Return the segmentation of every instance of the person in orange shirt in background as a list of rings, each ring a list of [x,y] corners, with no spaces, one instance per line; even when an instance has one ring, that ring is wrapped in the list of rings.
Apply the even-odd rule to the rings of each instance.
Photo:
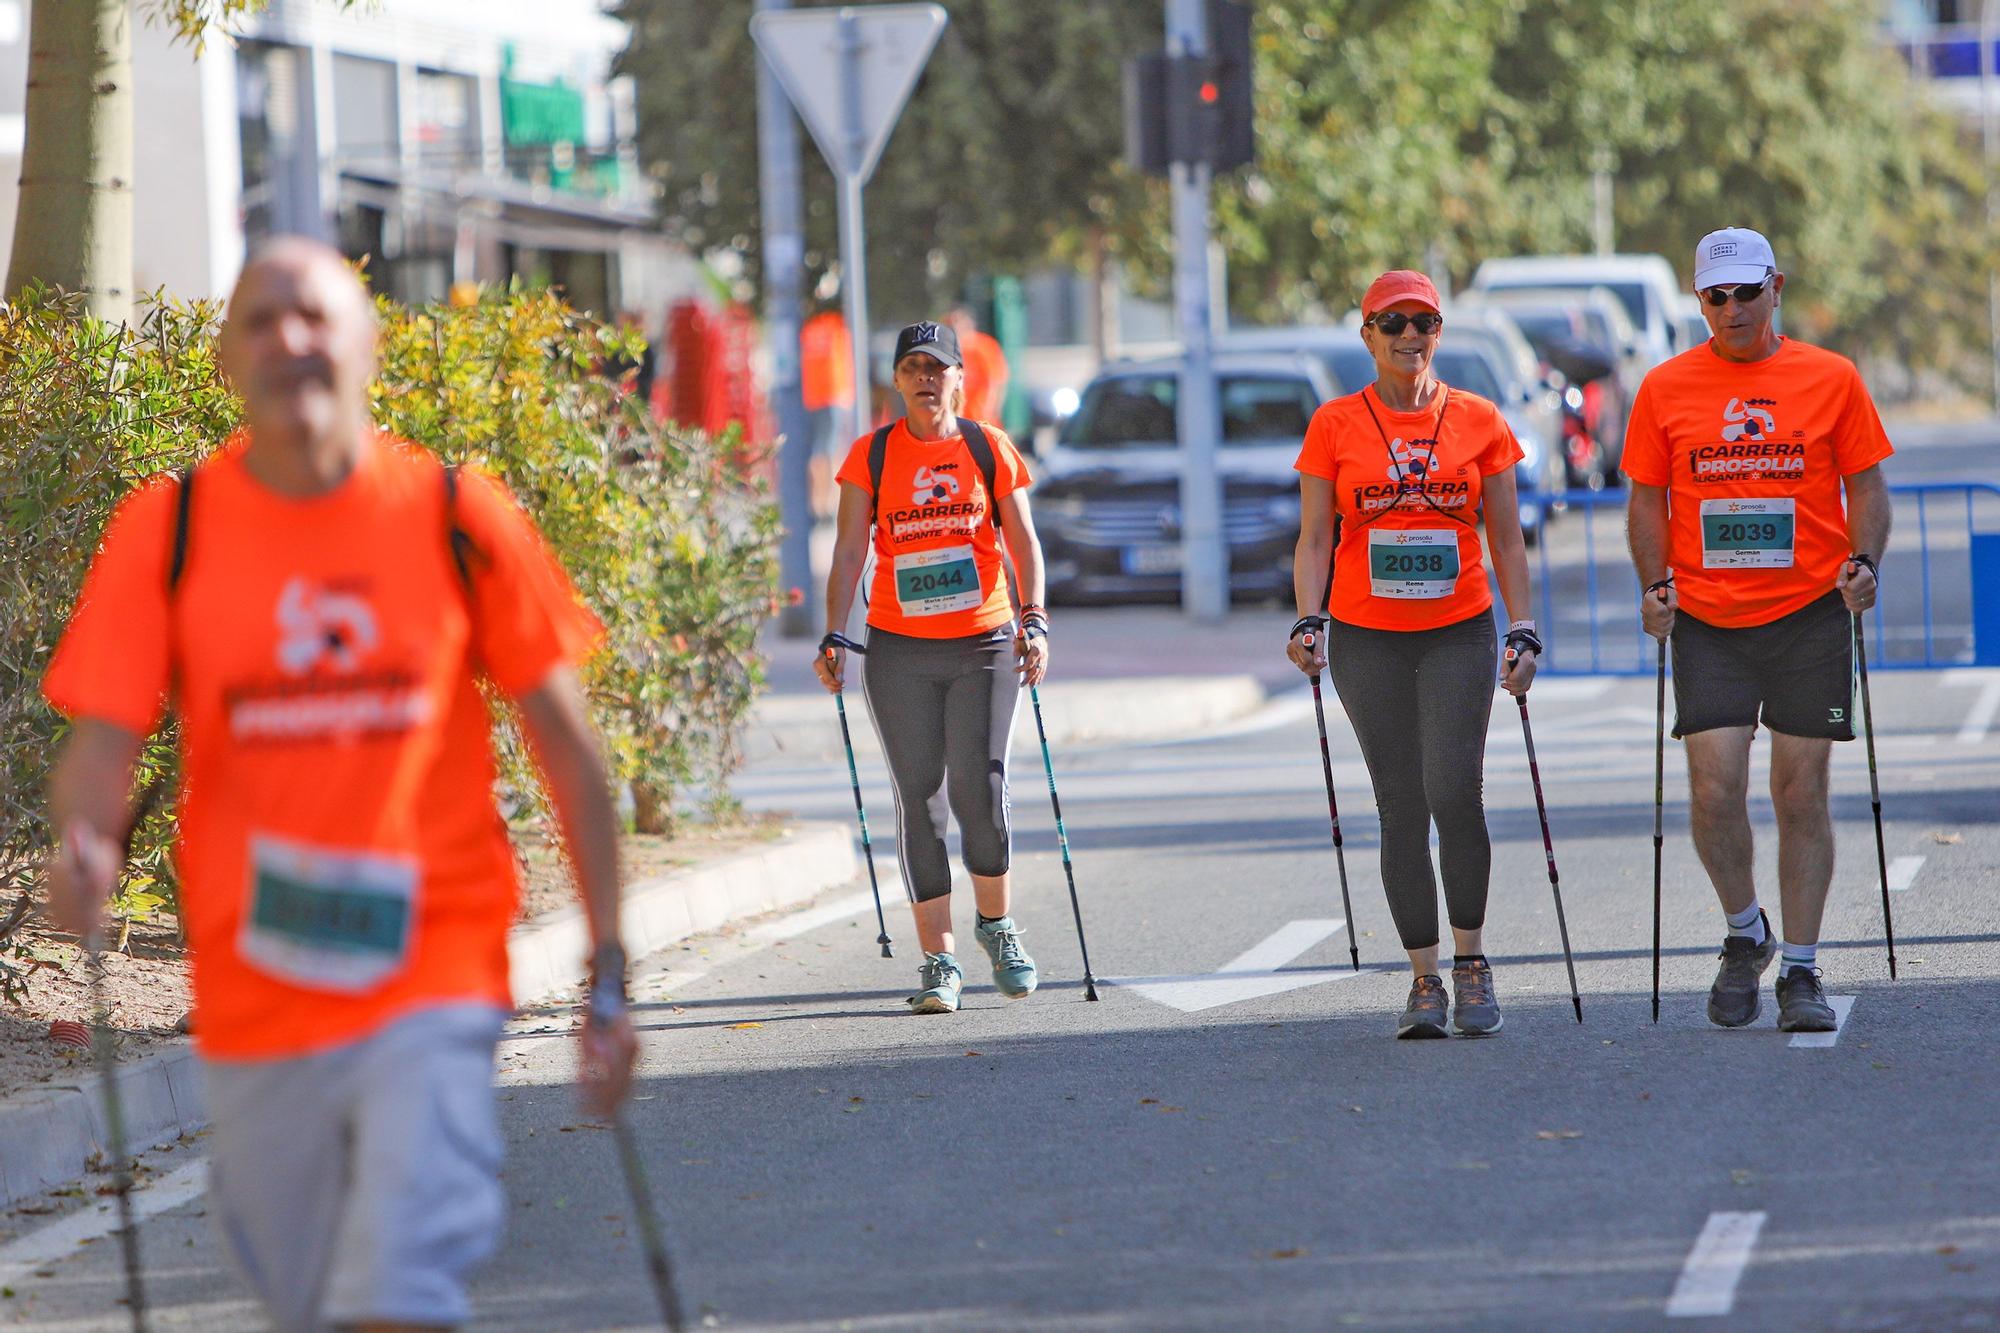
[[[980,330],[970,309],[958,305],[948,312],[945,321],[957,334],[963,358],[965,415],[981,422],[998,423],[1002,418],[1010,372],[1004,351],[998,340]]]
[[[872,534],[877,561],[868,611],[864,686],[897,797],[899,861],[924,956],[913,1013],[948,1013],[958,1009],[963,981],[952,930],[951,873],[944,837],[947,810],[956,818],[977,904],[974,936],[989,955],[997,988],[1011,1000],[1034,991],[1039,977],[1011,914],[1008,760],[1020,689],[1040,683],[1049,663],[1042,555],[1026,498],[1031,481],[1022,455],[1002,430],[961,416],[962,356],[951,327],[925,322],[903,328],[896,343],[895,384],[908,409],[904,419],[855,440],[839,472],[841,499],[826,595],[828,630],[813,665],[829,693],[844,688],[845,628]],[[1018,631],[1005,564],[1010,555],[1023,585]]]
[[[637,1045],[624,1000],[615,815],[576,667],[602,632],[503,485],[376,432],[368,415],[377,333],[368,297],[339,254],[315,242],[285,238],[254,254],[234,290],[220,340],[220,361],[245,403],[247,428],[188,474],[142,487],[116,508],[42,688],[72,723],[52,777],[49,814],[61,841],[49,875],[49,912],[65,928],[93,937],[121,869],[134,764],[170,693],[180,717],[184,781],[176,856],[193,971],[194,1027],[212,1121],[210,1189],[223,1242],[279,1327],[446,1328],[470,1319],[464,1278],[496,1246],[506,1207],[498,1177],[502,1145],[491,1084],[494,1049],[511,1002],[505,944],[517,897],[512,847],[493,803],[494,759],[481,675],[516,703],[558,811],[593,939],[589,1016],[580,1036],[588,1105],[609,1115],[625,1097]]]
[[[846,321],[837,307],[829,304],[805,321],[800,331],[800,361],[802,396],[812,434],[812,455],[809,468],[814,513],[829,517],[835,509],[836,493],[833,477],[833,456],[843,423],[841,418],[854,404],[854,375],[851,339]]]
[[[1676,735],[1686,744],[1693,839],[1729,924],[1707,1007],[1711,1023],[1744,1026],[1757,1018],[1762,974],[1780,949],[1754,889],[1752,833],[1747,808],[1751,740],[1760,721],[1771,731],[1770,786],[1778,830],[1783,958],[1776,987],[1781,1029],[1831,1032],[1837,1025],[1815,959],[1834,857],[1829,791],[1831,743],[1854,739],[1852,620],[1876,602],[1878,561],[1888,540],[1892,508],[1880,463],[1893,452],[1859,371],[1845,358],[1777,334],[1773,321],[1785,284],[1766,237],[1749,229],[1725,228],[1703,237],[1696,249],[1694,284],[1713,337],[1649,371],[1634,399],[1622,469],[1631,480],[1627,537],[1640,582],[1645,632],[1673,644]]]
[[[1447,1037],[1447,999],[1438,968],[1437,886],[1428,845],[1433,820],[1455,951],[1451,1003],[1458,1032],[1472,1037],[1496,1032],[1503,1022],[1483,941],[1491,856],[1482,795],[1484,752],[1497,658],[1489,591],[1477,525],[1481,522],[1511,623],[1504,642],[1515,654],[1499,683],[1516,696],[1528,692],[1542,645],[1529,618],[1531,590],[1513,477],[1522,449],[1496,404],[1441,382],[1430,368],[1444,328],[1438,293],[1426,275],[1401,269],[1380,275],[1362,298],[1362,338],[1378,365],[1375,383],[1321,406],[1312,418],[1295,469],[1301,474],[1301,532],[1293,565],[1298,618],[1286,650],[1290,661],[1309,677],[1327,668],[1361,746],[1381,817],[1381,877],[1414,980],[1395,1035],[1404,1039]]]

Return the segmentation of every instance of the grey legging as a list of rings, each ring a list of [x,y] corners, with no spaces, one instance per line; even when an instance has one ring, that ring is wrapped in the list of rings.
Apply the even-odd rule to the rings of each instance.
[[[1470,931],[1484,926],[1491,857],[1482,797],[1484,745],[1493,696],[1497,650],[1491,617],[1485,612],[1454,624],[1423,631],[1378,630],[1332,621],[1328,634],[1329,672],[1357,736],[1371,777],[1381,825],[1381,873],[1393,918],[1406,951],[1439,944],[1436,887],[1428,846],[1430,824],[1436,822],[1445,895],[1452,926]]]
[[[901,635],[870,627],[862,675],[867,699],[886,758],[896,796],[900,860],[905,887],[912,901],[927,901],[950,893],[951,873],[944,837],[947,808],[959,824],[965,868],[977,876],[1006,874],[1010,863],[1010,812],[1007,765],[1020,689],[1014,670],[1011,625],[991,633],[963,638],[930,639]]]

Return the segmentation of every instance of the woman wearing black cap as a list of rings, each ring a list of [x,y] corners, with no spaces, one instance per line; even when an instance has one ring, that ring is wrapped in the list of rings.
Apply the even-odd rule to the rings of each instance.
[[[1422,274],[1402,269],[1382,274],[1364,295],[1362,337],[1378,365],[1375,383],[1323,405],[1312,419],[1295,467],[1301,475],[1302,528],[1294,563],[1298,616],[1287,651],[1292,662],[1310,676],[1328,668],[1368,765],[1381,823],[1381,879],[1414,976],[1398,1038],[1446,1037],[1448,1004],[1438,965],[1440,935],[1428,833],[1434,821],[1454,948],[1452,1016],[1461,1035],[1486,1035],[1503,1022],[1482,941],[1491,855],[1482,797],[1483,761],[1496,659],[1489,592],[1477,524],[1483,523],[1497,582],[1513,621],[1504,639],[1510,653],[1500,685],[1519,696],[1528,690],[1541,644],[1529,619],[1530,585],[1513,476],[1523,451],[1494,403],[1441,382],[1430,368],[1444,325],[1436,287]]]
[[[991,959],[996,987],[1011,1000],[1031,994],[1039,979],[1010,914],[1008,758],[1020,688],[1041,682],[1049,659],[1043,563],[1027,500],[1028,470],[1017,448],[999,427],[960,418],[964,372],[956,334],[949,326],[922,322],[902,329],[895,348],[894,383],[907,408],[904,418],[854,441],[840,470],[836,541],[826,593],[828,632],[814,666],[830,693],[843,689],[846,641],[842,636],[873,529],[877,562],[868,604],[863,684],[895,789],[902,873],[924,955],[919,992],[908,1001],[917,1014],[956,1011],[963,979],[955,954],[950,905],[951,872],[943,836],[947,807],[958,823],[977,906],[976,937]],[[1024,596],[1017,630],[1003,556],[1012,556]]]

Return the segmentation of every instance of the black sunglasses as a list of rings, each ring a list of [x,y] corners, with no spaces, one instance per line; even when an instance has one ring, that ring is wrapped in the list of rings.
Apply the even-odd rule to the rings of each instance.
[[[1740,284],[1733,286],[1718,286],[1704,290],[1702,295],[1709,306],[1719,308],[1725,305],[1732,294],[1739,305],[1751,304],[1762,296],[1770,279],[1753,284]]]
[[[1411,315],[1399,312],[1382,312],[1367,321],[1388,336],[1394,337],[1402,334],[1406,326],[1413,326],[1419,335],[1429,336],[1437,332],[1444,322],[1441,314],[1428,312]]]

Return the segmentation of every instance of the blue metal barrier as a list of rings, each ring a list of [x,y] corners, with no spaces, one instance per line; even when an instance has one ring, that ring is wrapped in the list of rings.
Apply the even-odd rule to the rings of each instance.
[[[1917,669],[2000,664],[2000,486],[1976,482],[1891,485],[1895,530],[1881,564],[1883,592],[1869,618],[1871,669]],[[1537,618],[1547,650],[1540,669],[1545,674],[1650,675],[1656,668],[1656,649],[1639,625],[1638,600],[1642,591],[1625,543],[1624,490],[1567,492],[1564,511],[1545,527],[1530,557],[1535,569]]]

